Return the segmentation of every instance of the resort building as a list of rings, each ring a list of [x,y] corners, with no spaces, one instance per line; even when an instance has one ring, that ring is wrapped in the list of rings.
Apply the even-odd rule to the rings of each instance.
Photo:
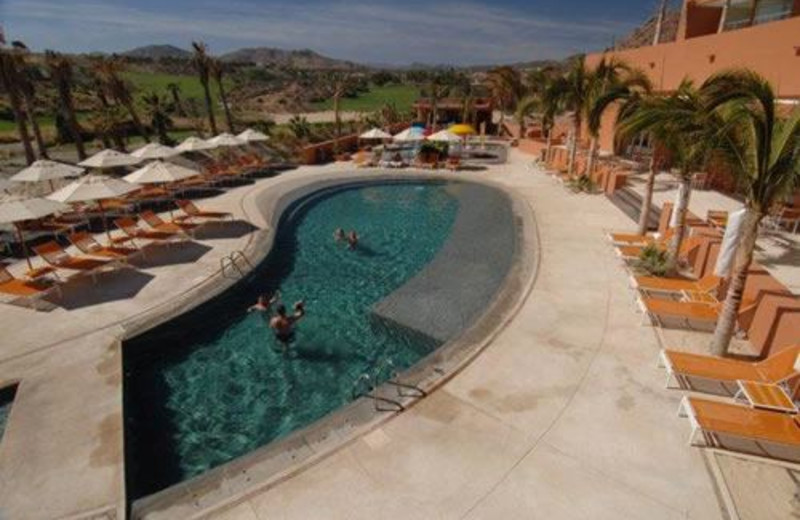
[[[492,99],[488,98],[476,98],[470,104],[465,98],[447,98],[441,99],[436,103],[437,125],[468,122],[479,128],[483,125],[492,125],[492,115],[495,108]],[[433,108],[432,100],[428,98],[421,98],[414,103],[413,108],[416,113],[416,120],[422,122],[430,122]]]

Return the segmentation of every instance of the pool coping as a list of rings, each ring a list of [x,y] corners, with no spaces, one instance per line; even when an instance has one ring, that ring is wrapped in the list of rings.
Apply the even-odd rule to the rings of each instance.
[[[399,172],[371,169],[345,173],[331,179],[330,174],[314,178],[304,178],[295,183],[289,176],[286,183],[250,190],[239,203],[250,222],[264,225],[250,237],[243,251],[255,266],[270,254],[278,224],[285,210],[299,199],[325,189],[373,183],[420,181],[460,181],[481,184],[497,190],[509,197],[516,226],[516,249],[512,264],[487,311],[457,338],[446,343],[392,381],[417,388],[427,395],[439,388],[464,369],[482,352],[517,314],[535,285],[540,257],[539,234],[533,209],[526,200],[509,187],[469,174],[432,174],[421,171]],[[196,477],[135,501],[131,518],[202,518],[214,512],[236,505],[254,493],[263,492],[355,442],[425,398],[417,392],[386,383],[373,391],[372,395],[401,405],[405,410],[379,411],[375,409],[376,401],[368,397],[359,398],[315,422],[283,438]],[[227,279],[219,273],[203,283],[172,300],[168,312],[149,314],[142,320],[126,323],[125,338],[131,338],[186,312],[221,293],[239,281]],[[203,293],[202,301],[194,298],[201,289]]]

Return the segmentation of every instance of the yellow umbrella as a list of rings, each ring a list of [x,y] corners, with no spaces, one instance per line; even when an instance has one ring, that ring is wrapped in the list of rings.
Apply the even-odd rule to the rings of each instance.
[[[467,124],[457,124],[452,126],[448,130],[452,133],[459,136],[465,136],[477,134],[475,130],[471,125]]]

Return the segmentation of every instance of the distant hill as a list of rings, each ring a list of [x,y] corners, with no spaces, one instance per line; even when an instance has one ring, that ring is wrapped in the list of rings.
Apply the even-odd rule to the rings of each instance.
[[[123,56],[134,58],[155,59],[169,58],[184,59],[188,59],[193,55],[190,51],[171,45],[149,45],[136,48],[122,53]]]
[[[309,49],[299,50],[288,50],[265,47],[257,47],[255,48],[244,48],[225,54],[220,57],[223,61],[253,63],[264,66],[275,65],[288,66],[299,69],[325,69],[352,70],[364,67],[352,62],[327,57]]]

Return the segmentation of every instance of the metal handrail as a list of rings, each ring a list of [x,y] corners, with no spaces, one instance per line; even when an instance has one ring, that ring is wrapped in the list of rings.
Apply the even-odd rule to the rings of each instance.
[[[237,259],[242,259],[251,271],[254,267],[242,250],[236,250],[230,254],[221,258],[220,261],[220,268],[223,277],[229,277],[226,273],[226,268],[230,266],[234,268],[238,274],[238,278],[244,278],[246,274],[237,262]]]

